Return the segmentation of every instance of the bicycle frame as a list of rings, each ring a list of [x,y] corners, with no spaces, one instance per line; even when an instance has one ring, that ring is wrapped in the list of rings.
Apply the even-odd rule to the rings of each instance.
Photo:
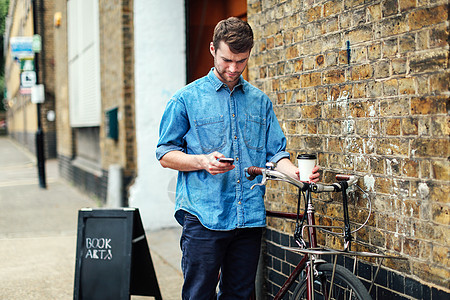
[[[295,219],[297,227],[299,218],[304,219],[305,215],[300,213],[301,191],[305,192],[306,208],[306,216],[308,232],[309,249],[318,249],[316,232],[315,217],[315,210],[312,203],[311,192],[334,191],[342,191],[343,196],[344,214],[344,240],[348,248],[352,239],[348,215],[347,200],[346,190],[350,185],[345,181],[328,186],[322,185],[316,185],[299,181],[275,170],[275,164],[268,163],[269,169],[265,169],[254,167],[248,168],[246,172],[250,175],[248,179],[253,180],[255,175],[264,175],[260,184],[255,184],[252,188],[256,185],[264,185],[268,179],[285,181],[299,187],[299,194],[298,205],[296,214],[270,211],[266,211],[266,215],[270,217],[277,217],[282,218]],[[313,299],[313,277],[315,254],[308,254],[306,253],[294,270],[275,296],[273,300],[279,300],[283,298],[291,287],[302,271],[306,268],[307,278],[307,293],[308,299]],[[354,177],[343,175],[338,175],[344,180],[350,180],[353,184],[358,180]],[[303,237],[298,238],[298,226],[294,235],[298,244],[304,244]],[[324,291],[325,298],[328,299],[327,291]]]
[[[258,174],[263,176],[261,183],[255,184],[252,188],[257,185],[265,185],[268,180],[284,181],[299,187],[299,196],[297,209],[297,213],[290,213],[266,210],[266,216],[287,219],[296,220],[296,229],[294,235],[296,241],[300,247],[295,248],[281,247],[285,249],[300,253],[304,255],[293,271],[275,296],[273,300],[279,300],[283,298],[292,286],[295,281],[300,275],[302,271],[306,269],[306,293],[307,299],[314,299],[314,283],[315,269],[314,264],[321,264],[326,262],[320,259],[320,255],[331,255],[335,256],[332,272],[330,291],[322,290],[325,299],[329,299],[332,294],[331,290],[334,280],[337,258],[338,255],[354,256],[355,260],[354,271],[356,266],[356,257],[366,257],[381,258],[376,271],[375,277],[379,269],[384,258],[407,259],[405,258],[369,252],[359,252],[351,251],[352,233],[358,231],[367,224],[371,213],[371,205],[369,200],[369,213],[367,219],[360,227],[355,230],[351,231],[348,209],[347,190],[350,186],[355,185],[364,193],[364,191],[356,185],[358,177],[349,175],[335,175],[338,182],[330,184],[318,184],[301,182],[280,172],[275,170],[276,165],[272,163],[267,163],[267,168],[250,167],[246,169],[248,179],[253,180]],[[328,226],[315,226],[315,211],[312,201],[311,192],[319,193],[322,192],[342,192],[342,201],[344,217],[344,227]],[[344,250],[338,250],[328,249],[318,247],[316,229],[319,227],[326,232],[332,233],[325,228],[340,228],[344,231],[340,234],[344,239]],[[304,214],[300,214],[301,192],[305,192],[306,208]],[[303,228],[307,228],[309,245],[308,247],[303,239]],[[374,277],[368,292],[372,289],[375,279]],[[306,218],[307,224],[303,227],[303,223]],[[322,285],[326,286],[326,278]],[[299,227],[299,221],[300,217],[302,221]],[[299,236],[299,228],[302,230]],[[365,289],[362,283],[361,288]],[[366,293],[367,298],[371,297]]]
[[[312,258],[306,253],[275,296],[273,300],[279,300],[283,298],[304,269],[306,268],[307,272],[308,292],[308,299],[312,299],[312,279],[310,275],[312,270],[311,265],[313,262]],[[306,196],[307,205],[306,216],[308,227],[308,235],[310,246],[310,248],[315,248],[318,246],[317,243],[315,223],[315,217],[314,215],[315,211],[308,188]],[[266,217],[275,217],[279,218],[297,220],[300,218],[304,218],[304,214],[296,213],[289,213],[273,211],[268,211],[266,211]],[[308,262],[310,263],[308,267]]]
[[[278,300],[283,298],[291,287],[292,285],[299,276],[301,272],[305,269],[307,261],[309,259],[307,255],[304,255],[304,256],[293,271],[275,296],[273,300]],[[269,217],[275,217],[294,220],[297,218],[297,214],[272,211],[266,211],[266,215]],[[302,215],[299,215],[299,217],[303,217],[303,213]]]

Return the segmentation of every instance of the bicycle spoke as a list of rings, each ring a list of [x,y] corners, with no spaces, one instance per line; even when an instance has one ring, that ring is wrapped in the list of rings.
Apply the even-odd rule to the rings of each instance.
[[[372,281],[370,287],[368,291],[370,293],[373,287],[375,280],[376,279],[382,263],[384,259],[385,258],[381,258],[380,261],[380,263],[378,265]],[[378,263],[378,258],[376,260]]]
[[[337,261],[337,255],[335,255],[335,259],[334,260],[332,276],[331,280],[330,289],[328,297],[328,300],[330,300],[332,295],[332,289],[334,281],[336,265]]]
[[[370,297],[362,283],[350,271],[339,265],[331,264],[322,264],[317,266],[317,273],[314,279],[314,299],[327,300],[363,300],[370,299]],[[291,299],[298,300],[308,300],[307,289],[307,285],[306,280],[303,280],[297,287],[294,293],[294,297]]]

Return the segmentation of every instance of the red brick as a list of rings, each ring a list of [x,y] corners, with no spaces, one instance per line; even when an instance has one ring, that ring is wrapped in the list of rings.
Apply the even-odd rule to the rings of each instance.
[[[414,118],[404,118],[401,120],[401,124],[402,134],[405,135],[417,135],[418,133],[418,119]]]
[[[392,62],[392,67],[393,75],[405,74],[406,73],[407,61],[405,58],[399,58],[397,59],[393,59]]]
[[[325,60],[324,55],[320,54],[321,55],[316,56],[315,62],[316,60],[316,65],[318,68],[323,67],[324,67],[324,64]]]
[[[295,62],[294,68],[294,72],[297,73],[303,71],[303,59],[297,59]]]
[[[369,17],[369,21],[378,21],[382,19],[382,11],[380,2],[375,4],[368,7],[367,12]]]
[[[410,106],[410,102],[408,99],[404,98],[399,98],[401,99],[390,100],[379,103],[381,116],[385,117],[394,116],[405,116],[409,115]]]
[[[281,79],[280,86],[281,90],[291,90],[298,89],[300,85],[300,80],[298,76],[288,76],[290,77],[285,77]]]
[[[385,60],[387,61],[381,61],[375,64],[374,65],[374,77],[378,79],[391,77],[390,76],[390,65],[389,61]]]
[[[381,37],[389,37],[393,35],[397,35],[408,32],[410,28],[409,29],[408,24],[406,21],[406,17],[403,15],[398,15],[400,16],[396,16],[389,18],[384,18],[381,22],[380,27],[380,31]]]
[[[306,17],[308,22],[312,22],[317,20],[321,18],[322,16],[322,12],[323,6],[319,5],[314,7],[313,7],[307,11],[306,12]]]
[[[402,139],[396,138],[385,138],[381,139],[378,139],[376,144],[377,150],[377,154],[384,155],[400,155],[404,156],[408,154],[409,146],[409,145],[408,141]]]
[[[333,0],[325,2],[324,7],[323,14],[324,12],[324,17],[328,17],[328,16],[337,14],[341,12],[343,8],[343,2],[340,0]]]
[[[398,80],[399,90],[398,89],[399,94],[403,95],[408,94],[406,95],[411,95],[415,94],[415,83],[414,78],[409,78],[402,78]]]
[[[401,12],[406,11],[416,7],[416,0],[399,0],[399,7]]]
[[[326,71],[323,76],[323,83],[326,84],[332,84],[341,83],[345,82],[345,74],[344,70],[336,69],[338,70],[334,70]]]
[[[442,6],[428,7],[413,11],[408,15],[408,22],[410,30],[414,30],[419,29],[425,26],[429,26],[433,24],[436,24],[447,21],[448,17],[448,9],[447,5],[440,5]]]
[[[419,162],[415,160],[408,159],[404,159],[402,163],[402,174],[406,177],[413,177],[417,178],[419,173]]]
[[[448,206],[441,204],[434,204],[432,207],[432,217],[434,222],[445,225],[450,225],[450,217],[449,213],[450,209]],[[448,194],[444,195],[448,197]]]
[[[386,132],[387,135],[400,135],[400,128],[401,130],[400,123],[400,119],[396,119],[398,118],[394,119],[387,119],[385,120]]]
[[[372,65],[368,64],[366,65],[356,66],[352,68],[351,73],[351,79],[356,81],[358,80],[362,80],[372,78],[373,76],[374,71]]]
[[[448,157],[449,155],[450,145],[448,139],[438,139],[422,138],[418,138],[413,140],[411,144],[411,150],[416,157]]]
[[[428,51],[424,53],[418,53],[411,56],[410,61],[410,66],[411,72],[416,73],[425,72],[436,71],[440,70],[448,64],[448,51],[437,50],[435,51]]]
[[[348,58],[348,54],[347,50],[341,50],[340,52],[339,50],[338,56],[338,60],[340,65],[344,65],[349,63]]]
[[[396,79],[390,79],[383,82],[383,92],[385,96],[394,96],[398,95],[398,80]]]
[[[384,17],[394,15],[398,13],[398,0],[387,0],[383,2],[383,15]]]
[[[431,164],[432,168],[433,178],[440,180],[449,182],[450,180],[450,165],[448,161],[449,160],[433,160]]]
[[[443,92],[444,91],[449,91],[450,73],[440,73],[438,74],[434,74],[430,75],[430,92],[434,94],[439,94]]]
[[[430,46],[431,48],[440,47],[445,47],[447,44],[447,40],[449,35],[446,26],[441,26],[443,27],[435,28],[431,29],[430,36]]]
[[[440,114],[445,114],[447,109],[447,97],[439,97],[425,97],[415,98],[411,99],[411,113],[414,115],[419,115]]]
[[[317,105],[305,105],[301,107],[302,114],[302,118],[320,118],[321,116],[321,107]]]
[[[295,46],[291,46],[293,47],[289,47],[286,52],[286,58],[289,59],[297,58],[299,56],[299,52],[297,47]]]
[[[300,76],[300,79],[301,87],[308,87],[317,86],[321,84],[321,73],[314,72],[316,73],[311,73],[305,74]]]

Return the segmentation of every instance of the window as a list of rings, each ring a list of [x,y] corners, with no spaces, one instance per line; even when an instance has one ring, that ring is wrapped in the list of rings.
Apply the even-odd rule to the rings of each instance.
[[[101,88],[100,84],[99,23],[98,0],[70,0],[67,2],[68,20],[68,61],[70,117],[70,122],[72,127],[88,127],[99,126],[101,121]]]

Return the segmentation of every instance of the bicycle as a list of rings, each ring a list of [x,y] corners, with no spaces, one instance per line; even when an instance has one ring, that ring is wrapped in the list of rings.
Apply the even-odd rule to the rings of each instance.
[[[371,299],[370,293],[382,262],[383,258],[404,258],[369,252],[363,252],[351,251],[352,234],[364,227],[368,222],[371,212],[371,203],[367,220],[358,228],[352,230],[349,218],[347,192],[349,188],[355,186],[365,193],[357,184],[358,177],[353,175],[336,175],[337,182],[329,184],[302,182],[283,173],[275,170],[277,164],[267,163],[266,168],[262,168],[253,166],[246,168],[247,178],[252,181],[256,176],[263,175],[262,181],[252,186],[265,185],[270,180],[286,182],[295,186],[299,189],[299,193],[297,205],[297,213],[291,213],[272,211],[266,211],[267,216],[295,220],[294,239],[299,247],[281,247],[288,250],[303,254],[303,257],[273,299],[280,300],[285,296],[300,276],[300,280],[293,293],[291,299],[297,300],[304,299],[310,300],[315,299],[353,299],[364,300]],[[311,192],[315,193],[330,192],[341,192],[344,217],[344,227],[316,225],[314,215],[315,211],[311,196]],[[356,256],[363,256],[381,258],[374,277],[368,290],[358,278],[350,270],[337,264],[338,255]],[[324,230],[330,234],[342,236],[344,240],[344,250],[337,250],[318,246],[316,229]],[[321,258],[322,254],[334,256],[334,263],[329,263]],[[300,211],[301,197],[304,192],[305,206],[305,211],[302,215]],[[308,242],[303,239],[305,228],[308,236]],[[341,229],[343,232],[335,232],[331,230]]]

